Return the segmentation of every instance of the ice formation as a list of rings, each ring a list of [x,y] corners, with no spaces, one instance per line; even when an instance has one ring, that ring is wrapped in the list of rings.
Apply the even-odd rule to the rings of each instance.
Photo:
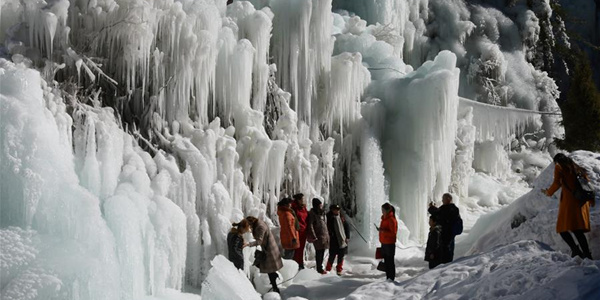
[[[469,197],[475,171],[503,179],[520,166],[509,167],[509,143],[525,132],[538,136],[525,142],[544,150],[561,132],[556,102],[559,93],[552,79],[536,66],[536,43],[550,9],[543,0],[530,7],[521,2],[508,12],[490,6],[466,5],[463,1],[419,0],[332,1],[328,0],[265,0],[239,1],[204,0],[6,1],[0,7],[2,129],[0,218],[3,260],[1,283],[2,297],[21,298],[20,289],[26,285],[41,298],[137,299],[146,296],[158,298],[188,298],[178,292],[185,285],[200,287],[211,274],[211,261],[222,267],[218,254],[226,254],[226,235],[231,223],[252,214],[277,227],[276,204],[281,197],[299,192],[341,205],[373,248],[378,236],[371,224],[379,219],[379,206],[388,200],[398,206],[402,225],[399,242],[422,241],[426,235],[426,206],[449,190],[460,198]]]
[[[226,300],[224,299],[239,300],[243,300],[247,299],[252,300],[261,299],[261,295],[257,293],[245,274],[236,268],[228,259],[221,255],[217,255],[211,262],[212,267],[206,279],[202,284],[202,293],[201,297],[205,299]]]

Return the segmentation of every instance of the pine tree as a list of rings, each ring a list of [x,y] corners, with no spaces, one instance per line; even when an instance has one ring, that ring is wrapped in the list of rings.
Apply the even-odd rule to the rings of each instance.
[[[567,99],[561,106],[563,118],[563,125],[565,128],[565,138],[557,141],[557,147],[570,151],[579,150],[600,151],[600,93],[593,80],[589,59],[585,53],[579,49],[574,49],[572,59],[574,68],[570,79],[571,83],[567,95]]]

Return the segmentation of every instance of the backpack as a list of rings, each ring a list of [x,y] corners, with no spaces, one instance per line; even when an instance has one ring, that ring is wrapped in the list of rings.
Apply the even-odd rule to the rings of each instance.
[[[462,234],[463,230],[463,221],[461,217],[459,216],[457,216],[452,225],[452,232],[454,236]]]
[[[577,171],[576,174],[576,180],[575,187],[576,188],[572,189],[573,195],[579,201],[582,206],[589,200],[593,200],[595,196],[594,194],[594,190],[589,181],[581,171]]]

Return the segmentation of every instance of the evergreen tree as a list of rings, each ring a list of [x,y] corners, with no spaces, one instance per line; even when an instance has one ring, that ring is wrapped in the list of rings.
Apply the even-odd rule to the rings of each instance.
[[[563,118],[563,125],[565,129],[565,138],[561,140],[557,140],[557,147],[570,151],[579,150],[600,151],[600,94],[594,82],[589,60],[585,52],[579,49],[573,49],[572,63],[573,67],[570,80],[571,84],[567,94],[567,99],[561,106]]]

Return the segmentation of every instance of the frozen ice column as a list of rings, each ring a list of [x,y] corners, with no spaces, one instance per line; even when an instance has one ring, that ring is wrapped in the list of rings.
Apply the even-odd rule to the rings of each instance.
[[[383,84],[383,98],[387,113],[383,139],[383,156],[385,169],[390,180],[390,201],[399,208],[399,216],[411,232],[410,238],[417,241],[423,241],[427,233],[427,205],[429,201],[440,199],[442,194],[447,191],[450,181],[452,157],[454,153],[457,124],[459,70],[456,66],[456,55],[448,51],[441,51],[434,61],[425,62],[420,68],[404,77],[388,81]]]

